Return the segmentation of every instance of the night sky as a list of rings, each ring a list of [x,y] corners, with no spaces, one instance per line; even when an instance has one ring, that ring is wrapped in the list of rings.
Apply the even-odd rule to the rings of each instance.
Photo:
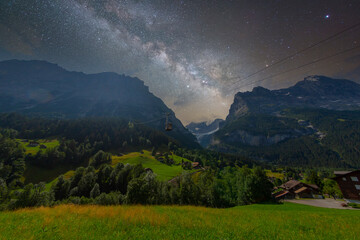
[[[281,64],[270,66],[278,61],[317,42],[360,22],[360,0],[245,0],[234,1],[226,0],[153,0],[149,1],[127,0],[0,0],[0,60],[15,59],[38,59],[53,62],[67,69],[89,73],[110,71],[137,77],[143,80],[153,93],[164,101],[184,123],[221,118],[225,118],[236,92],[250,90],[259,85],[272,89],[287,87],[301,80],[308,75],[324,75],[349,79],[360,83],[360,48],[284,74],[278,74],[305,64],[360,45],[360,26],[340,35],[334,39],[295,56]],[[249,78],[246,77],[267,66],[265,70]]]

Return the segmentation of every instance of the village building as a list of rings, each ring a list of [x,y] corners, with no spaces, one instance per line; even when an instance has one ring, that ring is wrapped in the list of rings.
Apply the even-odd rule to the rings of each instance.
[[[335,177],[333,179],[337,182],[340,189],[343,195],[344,199],[348,202],[359,203],[360,205],[360,170],[356,170],[354,171],[335,171],[334,173]]]
[[[37,142],[33,141],[31,142],[26,146],[31,147],[36,147],[40,144]]]
[[[323,198],[321,194],[319,193],[319,189],[317,185],[312,184],[308,184],[295,180],[291,180],[279,186],[278,189],[281,187],[282,191],[276,192],[274,197],[277,199],[284,199],[305,198]]]
[[[195,169],[201,169],[201,166],[199,162],[192,162],[192,168]]]

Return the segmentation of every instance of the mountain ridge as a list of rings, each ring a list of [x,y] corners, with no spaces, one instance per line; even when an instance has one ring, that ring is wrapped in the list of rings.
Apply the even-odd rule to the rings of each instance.
[[[335,110],[355,110],[360,109],[360,85],[352,81],[343,79],[333,79],[328,77],[315,75],[306,77],[304,80],[298,82],[292,87],[276,90],[271,90],[261,87],[256,87],[250,92],[239,92],[235,95],[233,104],[230,106],[229,114],[226,119],[228,120],[232,120],[236,119],[236,116],[241,116],[250,113],[258,113],[273,114],[284,108],[291,107],[325,108]]]
[[[165,117],[166,113],[170,113],[170,120],[172,121],[174,128],[168,135],[177,139],[189,146],[197,146],[195,138],[182,124],[180,120],[176,118],[175,113],[165,105],[163,101],[150,92],[148,87],[139,79],[111,72],[107,72],[92,74],[87,74],[80,72],[68,71],[58,65],[44,61],[33,60],[33,61],[16,60],[0,61],[0,112],[16,112],[24,114],[39,114],[59,118],[104,117],[118,117],[134,121],[139,124],[145,123],[149,126],[163,131],[165,124]]]
[[[236,94],[225,121],[218,131],[208,137],[207,141],[199,142],[205,147],[223,152],[240,154],[252,158],[276,164],[284,164],[288,166],[308,166],[315,167],[356,168],[360,167],[360,151],[360,144],[358,140],[360,136],[360,121],[358,116],[360,112],[360,85],[349,80],[335,79],[322,76],[310,76],[290,87],[277,90],[271,90],[261,87],[256,87],[250,92],[240,92]]]

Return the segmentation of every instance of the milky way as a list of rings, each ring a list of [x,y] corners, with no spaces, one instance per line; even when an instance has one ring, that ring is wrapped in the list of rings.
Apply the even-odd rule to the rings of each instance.
[[[0,5],[0,60],[17,58],[22,59],[41,59],[56,63],[67,69],[91,73],[109,71],[135,76],[143,80],[153,93],[164,100],[167,105],[172,108],[183,122],[208,120],[226,117],[234,95],[238,91],[251,90],[254,86],[261,85],[272,89],[286,87],[295,83],[307,75],[318,74],[346,78],[360,82],[360,49],[284,74],[277,75],[282,72],[360,44],[360,29],[356,28],[320,46],[298,55],[278,66],[271,67],[273,63],[339,31],[360,21],[360,1],[324,1],[303,0],[299,1],[266,0],[260,1],[232,1],[228,0],[188,1],[158,0],[154,1],[126,0],[65,0],[61,1],[47,0],[1,0]],[[249,78],[245,78],[259,69],[269,66],[269,68]]]

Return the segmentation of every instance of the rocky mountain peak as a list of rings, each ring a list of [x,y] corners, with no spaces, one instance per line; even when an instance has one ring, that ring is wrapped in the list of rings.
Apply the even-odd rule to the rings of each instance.
[[[271,90],[261,87],[256,87],[250,92],[240,92],[235,95],[234,101],[230,108],[229,114],[227,120],[235,119],[248,113],[275,113],[287,107],[305,107],[318,108],[318,107],[337,110],[345,110],[360,109],[360,85],[350,80],[339,79],[335,79],[324,76],[319,76],[315,75],[306,77],[305,79],[288,88],[277,90]]]

